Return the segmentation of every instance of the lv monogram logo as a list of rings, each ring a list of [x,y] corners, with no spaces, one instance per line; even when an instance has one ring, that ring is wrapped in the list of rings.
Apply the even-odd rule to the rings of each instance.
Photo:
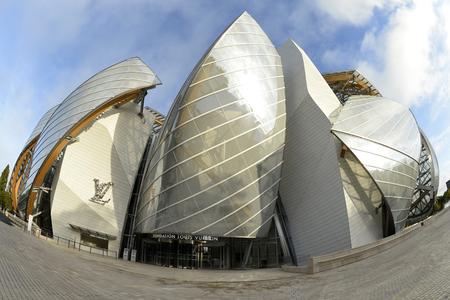
[[[99,179],[94,178],[96,179],[93,180],[95,184],[95,193],[94,197],[93,197],[88,200],[98,204],[104,205],[110,201],[112,199],[104,200],[103,201],[103,197],[104,197],[106,193],[113,184],[112,182],[102,183],[100,185],[100,183]]]

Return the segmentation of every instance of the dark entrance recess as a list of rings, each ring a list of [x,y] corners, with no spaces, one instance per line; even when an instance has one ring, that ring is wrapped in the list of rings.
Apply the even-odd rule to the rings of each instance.
[[[108,249],[108,240],[106,239],[97,237],[84,232],[81,232],[80,234],[80,238],[81,244],[93,247],[104,249]]]
[[[41,212],[34,221],[41,229],[42,234],[49,237],[53,237],[52,227],[51,212],[51,187],[53,179],[55,175],[57,160],[52,166],[46,175],[43,182],[42,187],[47,189],[46,192],[40,190],[36,205],[37,208],[35,212]]]
[[[194,241],[174,240],[164,240],[144,239],[142,242],[143,262],[146,263],[157,265],[187,269],[207,268],[216,269],[224,269],[224,243],[219,242],[211,243]]]
[[[382,215],[383,233],[383,237],[387,237],[391,235],[395,234],[395,225],[394,223],[392,214],[388,204],[384,198],[383,197],[382,208]]]
[[[137,235],[138,255],[137,259],[142,262],[157,265],[175,268],[188,269],[239,269],[256,268],[279,267],[283,261],[283,255],[279,238],[273,225],[267,238],[258,238],[254,239],[246,238],[231,238],[219,237],[211,241],[177,239],[175,238],[156,238],[151,234],[141,234]]]

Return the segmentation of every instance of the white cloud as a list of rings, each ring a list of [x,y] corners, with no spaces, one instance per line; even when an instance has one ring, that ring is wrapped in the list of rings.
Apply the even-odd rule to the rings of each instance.
[[[4,168],[9,163],[11,169],[13,167],[11,158],[16,157],[24,145],[25,141],[31,133],[30,126],[26,121],[30,119],[34,114],[31,99],[34,92],[32,86],[24,85],[16,85],[11,83],[6,86],[7,90],[3,90],[4,94],[11,97],[12,101],[0,101],[1,110],[0,113],[0,128],[2,128],[2,140],[0,150],[0,170]],[[26,120],[24,122],[19,120]]]
[[[317,3],[318,8],[334,19],[339,22],[345,23],[349,23],[355,25],[362,25],[371,19],[376,9],[387,9],[400,3],[400,0],[363,0],[365,1],[357,0],[318,0]]]
[[[328,66],[334,68],[339,68],[342,64],[343,62],[347,62],[348,60],[348,52],[345,51],[340,48],[332,48],[334,49],[326,50],[322,56],[322,62],[326,64]]]
[[[363,40],[361,44],[361,50],[362,52],[371,51],[381,50],[381,48],[378,48],[377,45],[377,41],[375,28],[372,28],[372,29],[366,32],[365,32]]]
[[[0,127],[2,131],[2,141],[0,149],[0,169],[7,164],[13,165],[24,144],[32,130],[41,116],[56,100],[50,101],[44,95],[53,94],[60,86],[55,79],[55,87],[48,89],[36,87],[37,78],[46,76],[45,70],[38,70],[41,58],[46,55],[53,56],[54,63],[58,63],[58,57],[53,53],[63,45],[72,42],[80,32],[87,11],[86,1],[79,1],[71,3],[44,3],[30,2],[19,11],[12,9],[7,14],[15,15],[16,24],[11,24],[14,28],[14,40],[8,41],[8,46],[1,50],[7,53],[2,56],[0,71],[0,87],[2,91],[2,97],[0,101]],[[69,15],[62,15],[60,10],[71,11]]]
[[[413,107],[420,114],[427,112],[429,116],[420,116],[420,120],[424,120],[428,123],[418,125],[426,128],[437,154],[441,168],[440,193],[445,189],[445,181],[450,179],[450,120],[447,116],[450,105],[450,21],[448,17],[450,13],[450,4],[436,1],[417,1],[398,6],[389,16],[389,20],[386,26],[381,29],[374,27],[368,29],[361,45],[361,53],[366,54],[368,58],[363,58],[358,64],[358,69],[370,79],[379,89],[383,95]]]
[[[372,30],[367,33],[362,46],[365,51],[372,51],[378,59],[374,60],[383,63],[382,65],[374,64],[373,60],[362,60],[357,67],[366,74],[382,91],[385,96],[391,97],[408,105],[417,104],[422,100],[429,96],[435,83],[430,81],[429,75],[433,71],[432,56],[433,33],[436,27],[437,18],[432,3],[427,1],[418,1],[410,6],[400,6],[391,16],[388,24],[380,33],[374,34]]]
[[[7,43],[0,43],[0,87],[2,94],[0,101],[0,125],[2,137],[0,148],[0,168],[7,164],[13,164],[32,130],[43,113],[66,97],[71,91],[97,71],[114,63],[132,56],[139,56],[154,69],[163,81],[163,85],[150,93],[147,103],[165,113],[190,70],[215,37],[217,28],[224,28],[229,20],[222,18],[223,24],[217,24],[218,15],[224,12],[219,8],[225,4],[213,4],[217,10],[204,14],[209,9],[200,3],[182,3],[175,1],[133,1],[125,5],[122,1],[114,1],[92,2],[84,0],[73,2],[49,1],[44,3],[32,1],[25,6],[9,4],[5,6],[5,11],[0,11],[0,25],[11,25],[9,29],[4,26],[0,30],[0,36],[11,38]],[[184,26],[176,28],[178,23]],[[11,18],[9,23],[7,17]]]

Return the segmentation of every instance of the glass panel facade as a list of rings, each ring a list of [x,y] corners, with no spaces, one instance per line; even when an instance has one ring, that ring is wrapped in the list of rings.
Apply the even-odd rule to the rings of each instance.
[[[53,112],[57,109],[58,105],[57,105],[47,111],[42,117],[39,121],[38,123],[31,134],[25,145],[28,145],[35,137],[39,135],[51,116],[52,116]]]
[[[371,175],[380,189],[391,210],[397,232],[404,228],[414,192],[419,171],[418,164],[421,146],[420,133],[412,113],[408,109],[393,101],[381,97],[361,96],[357,97],[353,96],[347,101],[332,128],[335,135],[350,149]]]
[[[138,58],[131,58],[110,67],[98,73],[82,84],[74,91],[59,105],[52,110],[45,123],[40,126],[41,133],[37,144],[34,150],[31,168],[29,176],[24,184],[24,191],[28,191],[32,184],[44,161],[52,150],[72,127],[79,122],[96,108],[112,98],[131,90],[139,88],[147,88],[161,83],[154,73]]]
[[[136,230],[141,233],[160,232],[194,232],[198,234],[213,234],[219,236],[242,237],[255,237],[266,236],[273,213],[280,178],[285,134],[285,106],[284,83],[280,57],[269,39],[259,26],[248,14],[244,13],[224,32],[200,61],[188,79],[175,100],[156,146],[153,150],[143,183],[136,221]]]
[[[333,130],[340,131],[374,141],[392,148],[409,156],[418,162],[421,146],[421,139],[417,124],[412,114],[408,109],[397,102],[380,97],[370,96],[352,96],[345,104],[336,121],[333,126]]]

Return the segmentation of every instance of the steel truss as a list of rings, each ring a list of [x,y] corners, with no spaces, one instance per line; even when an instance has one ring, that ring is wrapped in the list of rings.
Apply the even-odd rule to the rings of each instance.
[[[333,73],[329,73],[322,75],[328,84],[342,104],[346,102],[350,96],[357,95],[361,95],[382,96],[380,92],[361,74],[355,70],[346,71]]]
[[[419,176],[418,176],[416,188],[413,195],[413,200],[408,217],[407,224],[410,225],[423,220],[429,216],[432,213],[434,204],[436,199],[436,196],[434,192],[434,188],[432,181],[432,159],[431,153],[429,149],[425,143],[422,143],[422,147],[419,162]]]

